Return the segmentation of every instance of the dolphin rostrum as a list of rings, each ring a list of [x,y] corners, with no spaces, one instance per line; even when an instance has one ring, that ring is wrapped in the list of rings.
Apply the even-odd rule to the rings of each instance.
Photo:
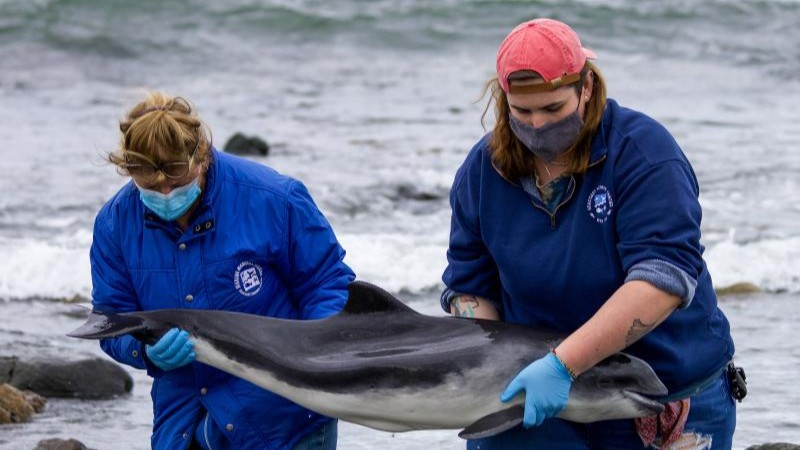
[[[474,439],[496,434],[522,423],[524,392],[509,403],[499,402],[500,393],[520,370],[549,351],[565,337],[559,334],[498,321],[429,316],[417,313],[385,291],[368,283],[357,281],[350,284],[347,304],[341,313],[326,319],[299,321],[222,311],[176,309],[121,313],[92,312],[85,324],[67,335],[87,339],[98,339],[130,334],[151,345],[173,326],[188,331],[195,344],[196,360],[242,378],[321,414],[377,429],[394,432],[427,429],[462,429],[461,438]],[[644,396],[664,396],[668,391],[645,361],[619,352],[577,377],[572,386],[566,408],[558,416],[563,419],[579,422],[641,417],[661,413],[663,405]]]

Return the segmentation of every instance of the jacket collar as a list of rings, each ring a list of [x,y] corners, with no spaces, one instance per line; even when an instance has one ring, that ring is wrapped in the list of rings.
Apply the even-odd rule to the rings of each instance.
[[[593,139],[589,157],[589,162],[588,166],[591,167],[603,161],[606,157],[608,153],[607,143],[608,141],[607,137],[613,120],[614,111],[619,107],[615,100],[607,98],[606,103],[600,123]]]
[[[189,222],[189,228],[183,233],[191,236],[203,234],[214,229],[215,223],[214,210],[213,206],[219,194],[221,181],[224,177],[220,173],[221,169],[219,159],[221,153],[213,147],[211,149],[211,163],[205,175],[205,187],[200,199],[200,203],[195,209]],[[144,216],[145,226],[151,227],[152,226],[173,231],[173,227],[144,206],[140,205],[144,210]]]

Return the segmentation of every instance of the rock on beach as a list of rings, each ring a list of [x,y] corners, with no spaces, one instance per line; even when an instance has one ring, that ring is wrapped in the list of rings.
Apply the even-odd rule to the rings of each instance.
[[[12,357],[0,357],[0,383],[7,383],[21,390],[29,390],[45,397],[93,399],[106,399],[129,393],[133,386],[133,379],[120,365],[108,360],[97,358],[91,358],[74,361],[55,359],[37,359],[24,361],[13,355]]]
[[[226,142],[223,149],[227,153],[246,156],[248,155],[263,156],[267,156],[269,152],[269,145],[261,138],[254,136],[247,136],[241,133],[236,133]]]
[[[67,440],[55,438],[53,439],[47,439],[39,442],[34,450],[93,450],[88,448],[82,443],[74,439],[67,439]]]
[[[22,391],[6,383],[0,385],[0,424],[18,423],[22,423],[30,421],[34,413],[41,412],[44,408],[46,402],[44,398],[31,391]]]

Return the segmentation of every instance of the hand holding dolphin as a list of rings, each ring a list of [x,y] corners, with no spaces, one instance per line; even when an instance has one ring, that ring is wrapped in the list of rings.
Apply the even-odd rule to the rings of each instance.
[[[153,345],[146,345],[145,349],[148,359],[159,368],[166,371],[172,370],[190,363],[195,360],[194,344],[189,338],[189,333],[176,328],[172,328]]]
[[[568,370],[551,351],[545,356],[533,362],[519,373],[509,384],[501,396],[501,401],[506,403],[513,399],[520,391],[525,391],[525,404],[523,420],[523,425],[527,428],[540,425],[544,420],[555,416],[566,407],[569,397],[570,390],[573,380]]]

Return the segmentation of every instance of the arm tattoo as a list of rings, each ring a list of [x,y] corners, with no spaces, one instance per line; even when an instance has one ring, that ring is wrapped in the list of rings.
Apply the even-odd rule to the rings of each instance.
[[[634,319],[626,336],[625,343],[626,347],[630,345],[638,340],[650,331],[655,323],[651,324],[646,324],[638,318]]]
[[[463,295],[454,298],[451,302],[452,313],[457,317],[468,318],[475,318],[475,311],[480,305],[479,298],[475,296]]]

